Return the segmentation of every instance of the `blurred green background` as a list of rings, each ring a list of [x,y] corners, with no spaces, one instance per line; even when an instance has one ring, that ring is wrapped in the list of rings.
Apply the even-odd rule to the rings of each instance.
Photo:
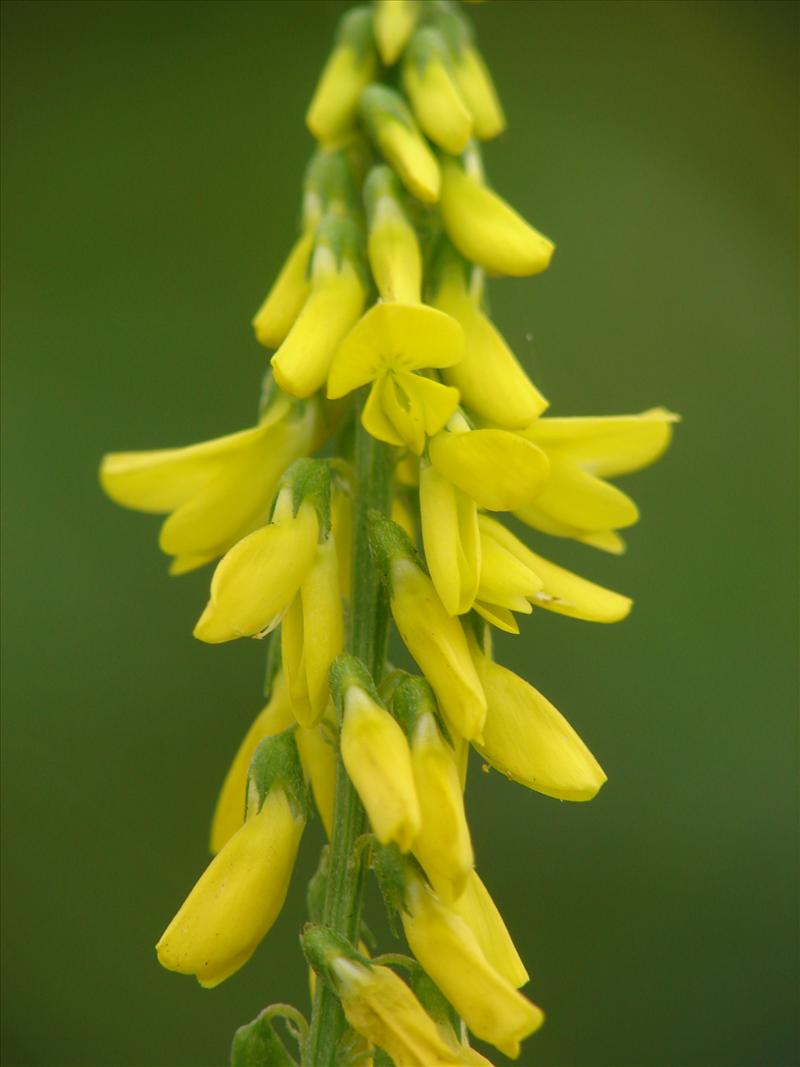
[[[670,454],[655,468],[625,482],[644,512],[622,560],[540,537],[535,544],[554,559],[636,597],[631,619],[607,629],[539,612],[518,638],[499,641],[501,659],[531,679],[567,714],[604,764],[611,780],[591,806],[559,804],[474,768],[467,795],[480,867],[532,972],[531,994],[548,1012],[548,1023],[523,1049],[525,1066],[795,1065],[797,955],[795,623],[796,208],[795,5],[781,3],[497,2],[470,9],[508,111],[509,131],[486,151],[492,181],[560,247],[546,276],[493,285],[493,314],[558,413],[630,413],[662,402],[685,416]],[[221,1065],[234,1027],[275,999],[305,1005],[305,976],[297,945],[304,889],[321,837],[318,821],[309,832],[285,913],[249,966],[212,993],[157,966],[152,945],[204,865],[208,816],[229,758],[259,702],[264,647],[247,641],[211,649],[193,640],[190,628],[206,597],[209,571],[170,581],[156,545],[158,520],[118,510],[99,494],[95,469],[104,450],[183,445],[251,424],[264,363],[248,322],[293,239],[300,173],[312,147],[302,117],[343,4],[290,2],[60,2],[4,4],[4,300],[5,514],[4,829],[4,1063],[11,1065]]]

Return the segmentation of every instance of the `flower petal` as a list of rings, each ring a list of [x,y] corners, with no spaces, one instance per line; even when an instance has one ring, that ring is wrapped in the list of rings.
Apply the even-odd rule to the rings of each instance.
[[[316,511],[310,503],[304,501],[295,517],[263,527],[237,543],[218,564],[211,582],[211,597],[194,630],[195,637],[210,643],[219,643],[243,636],[256,636],[275,627],[296,594],[313,561],[316,550],[318,527]]]
[[[568,457],[552,450],[548,453],[550,460],[550,475],[534,502],[538,509],[558,522],[585,530],[599,530],[623,528],[638,522],[639,512],[633,500],[615,486],[583,470]]]
[[[461,433],[443,432],[436,435],[429,443],[429,454],[434,467],[484,508],[501,511],[518,509],[538,497],[549,471],[548,459],[544,452],[523,437],[505,430],[493,429],[479,429]]]

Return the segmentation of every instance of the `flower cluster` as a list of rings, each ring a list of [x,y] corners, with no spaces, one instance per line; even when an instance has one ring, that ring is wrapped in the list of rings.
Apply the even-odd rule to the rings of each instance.
[[[305,119],[318,144],[305,174],[299,236],[254,320],[255,338],[272,352],[257,426],[186,448],[108,454],[100,470],[108,496],[127,507],[167,515],[159,541],[177,575],[219,559],[194,635],[208,644],[271,635],[268,702],[247,731],[221,789],[211,828],[212,859],[156,947],[162,965],[214,986],[244,966],[280,913],[312,799],[330,841],[309,894],[311,915],[302,946],[317,978],[311,1025],[288,1007],[304,1065],[354,1062],[374,1054],[398,1066],[489,1062],[468,1044],[467,1031],[513,1057],[544,1016],[519,990],[529,975],[477,870],[463,802],[469,745],[503,775],[548,797],[580,802],[593,798],[606,780],[601,765],[546,696],[492,658],[491,628],[518,634],[518,617],[538,609],[606,624],[626,617],[632,601],[567,570],[530,548],[519,527],[619,554],[625,547],[620,531],[638,520],[636,504],[609,480],[649,465],[668,447],[675,416],[660,408],[626,416],[550,417],[546,400],[486,312],[485,277],[535,275],[548,267],[555,247],[490,187],[478,144],[503,132],[506,120],[464,14],[447,0],[380,0],[345,14]],[[413,956],[370,956],[359,940],[361,874],[374,869],[391,915],[398,918]],[[291,1063],[268,1010],[236,1034],[233,1063]],[[419,674],[396,669],[385,660],[389,615]]]

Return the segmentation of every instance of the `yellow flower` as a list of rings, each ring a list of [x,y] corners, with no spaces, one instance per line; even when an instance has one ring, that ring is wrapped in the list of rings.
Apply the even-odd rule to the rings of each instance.
[[[372,12],[364,8],[357,8],[343,15],[339,23],[335,46],[323,70],[306,115],[306,123],[311,132],[318,140],[331,141],[345,133],[355,122],[359,97],[363,89],[374,77],[377,65],[372,36]]]
[[[449,615],[463,614],[471,608],[477,593],[481,569],[481,545],[479,533],[477,508],[474,501],[434,468],[427,459],[420,462],[419,494],[422,530],[425,556],[435,588]]]
[[[153,513],[170,514],[161,529],[160,545],[164,552],[175,557],[169,571],[175,575],[197,568],[226,552],[229,548],[264,522],[282,474],[294,460],[320,445],[320,421],[319,404],[294,405],[288,397],[279,393],[257,427],[184,448],[107,454],[101,463],[100,476],[101,486],[112,500],[129,508]]]
[[[549,465],[546,453],[520,435],[506,430],[490,428],[471,430],[462,415],[456,414],[448,423],[447,430],[436,434],[429,443],[429,457],[434,468],[481,507],[494,511],[510,511],[525,506],[522,501],[530,502],[538,497],[549,473]]]
[[[368,814],[373,829],[380,843],[395,842],[403,852],[411,847],[420,829],[420,809],[415,787],[408,742],[397,722],[367,691],[357,684],[344,685],[341,696],[343,711],[341,730],[341,756],[348,774]]]
[[[550,461],[550,477],[534,503],[517,510],[518,517],[528,524],[549,534],[574,538],[613,552],[623,551],[624,543],[614,531],[635,523],[640,515],[635,504],[624,492],[603,479],[634,472],[656,461],[668,447],[672,436],[672,426],[680,417],[663,408],[655,408],[638,415],[599,417],[548,418],[540,420],[524,431],[524,436],[546,452]]]
[[[383,303],[375,306],[359,321],[340,345],[333,362],[328,383],[328,398],[338,398],[370,382],[374,383],[362,414],[362,424],[375,438],[394,445],[405,445],[418,455],[422,453],[426,438],[440,431],[452,414],[458,402],[458,391],[413,372],[423,368],[436,368],[455,363],[462,355],[463,333],[453,319],[429,307]]]
[[[495,137],[505,129],[506,122],[498,96],[489,72],[480,54],[473,43],[470,27],[463,17],[453,11],[440,7],[431,12],[431,20],[447,41],[452,59],[454,76],[461,96],[473,116],[475,135],[483,140]]]
[[[262,741],[254,757],[248,794],[248,814],[245,822],[211,862],[156,945],[160,963],[169,970],[195,975],[202,986],[213,987],[238,970],[251,956],[276,919],[284,902],[305,821],[304,805],[295,792],[294,781],[300,772],[293,740],[286,734]]]
[[[531,685],[509,670],[492,661],[470,637],[470,648],[485,691],[489,708],[482,741],[474,744],[486,761],[511,779],[548,796],[563,800],[583,801],[592,799],[607,779],[601,767],[572,727],[551,703]]]
[[[465,1061],[459,1056],[459,1050],[445,1043],[437,1026],[405,983],[389,968],[339,956],[332,960],[330,966],[345,1015],[353,1029],[389,1055],[396,1067],[436,1067],[440,1065],[462,1065]]]
[[[631,610],[632,602],[629,598],[584,579],[534,553],[499,522],[482,514],[478,519],[481,541],[481,577],[475,606],[478,611],[501,628],[518,632],[512,618],[510,627],[497,620],[504,618],[505,612],[496,612],[494,608],[530,613],[530,604],[573,618],[603,623],[613,623],[625,618]]]
[[[443,242],[437,258],[436,286],[432,304],[458,321],[464,330],[465,338],[464,358],[456,364],[443,370],[443,377],[447,383],[458,388],[462,403],[481,419],[505,429],[521,429],[530,425],[547,406],[547,402],[532,382],[498,331],[481,309],[481,291],[468,284],[466,264]]]
[[[414,955],[476,1036],[494,1045],[513,1059],[519,1054],[520,1040],[535,1031],[545,1019],[541,1010],[521,995],[507,979],[493,967],[484,954],[476,937],[462,917],[442,903],[420,878],[412,876],[407,884],[405,899],[406,909],[401,915],[406,936]]]
[[[453,159],[442,161],[441,218],[448,237],[463,256],[493,274],[517,276],[533,275],[542,272],[549,264],[554,248],[553,243],[532,227],[501,198],[482,183],[479,178],[465,171],[460,163]]]
[[[463,892],[474,863],[474,858],[469,830],[464,809],[463,793],[454,751],[441,735],[434,716],[435,705],[430,687],[422,678],[406,678],[394,692],[392,706],[410,737],[413,774],[422,816],[421,827],[413,846],[413,851],[436,890],[445,900],[452,901]]]
[[[195,627],[194,636],[208,643],[220,643],[244,636],[261,637],[278,625],[313,565],[317,550],[319,523],[314,505],[306,499],[294,514],[291,489],[287,487],[280,492],[272,522],[239,541],[220,561],[212,578],[209,601]]]
[[[264,738],[278,734],[292,724],[293,718],[287,688],[283,676],[280,672],[275,676],[269,701],[253,722],[242,741],[225,778],[213,815],[210,839],[210,851],[217,854],[244,822],[245,804],[248,770],[257,746]]]
[[[441,183],[439,164],[424,138],[420,133],[412,115],[400,94],[383,85],[375,83],[370,85],[362,92],[359,103],[360,118],[371,139],[386,160],[393,168],[408,191],[423,203],[435,204],[439,198]]]
[[[408,537],[396,524],[374,515],[370,528],[371,549],[389,589],[391,611],[400,636],[430,684],[450,728],[468,740],[480,737],[486,713],[485,697],[470,657],[463,629],[459,620],[448,615],[430,579],[424,572]]]
[[[528,982],[529,975],[513,943],[503,920],[489,893],[475,870],[470,870],[463,893],[451,905],[454,911],[462,917],[472,931],[489,963],[517,989]]]
[[[343,649],[344,629],[336,543],[332,534],[318,544],[312,563],[303,579],[299,590],[283,617],[281,633],[282,660],[294,716],[302,726],[309,728],[319,722],[329,701],[328,674],[332,662]]]
[[[419,16],[420,6],[418,0],[377,0],[374,17],[374,33],[381,59],[385,66],[391,66],[396,62],[403,50],[413,30]]]
[[[473,126],[472,116],[461,96],[450,67],[450,59],[446,42],[438,30],[428,26],[417,30],[406,53],[402,69],[403,84],[417,120],[425,134],[444,151],[457,156],[464,150],[471,135]]]
[[[409,217],[406,201],[398,180],[391,168],[383,164],[372,167],[364,183],[364,198],[368,221],[368,255],[371,271],[381,298],[385,301],[416,305],[421,303],[422,258],[418,237]]]
[[[294,396],[302,398],[310,396],[324,384],[337,346],[361,315],[366,297],[358,227],[350,218],[331,213],[326,216],[318,229],[309,272],[309,293],[298,316],[277,352],[272,356],[271,363],[275,379],[284,390]]]

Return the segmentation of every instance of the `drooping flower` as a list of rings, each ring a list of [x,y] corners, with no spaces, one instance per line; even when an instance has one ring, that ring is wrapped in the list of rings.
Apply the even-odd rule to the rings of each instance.
[[[260,742],[251,766],[246,819],[205,870],[157,944],[158,961],[167,969],[196,976],[201,985],[212,988],[241,968],[249,959],[278,916],[284,902],[306,818],[306,802],[299,762],[290,732]]]
[[[359,97],[363,89],[373,78],[378,64],[373,42],[372,13],[366,8],[357,8],[344,14],[339,23],[334,47],[321,75],[306,115],[306,124],[313,135],[320,141],[329,142],[336,140],[349,130],[355,122]]]
[[[405,55],[402,67],[403,84],[412,106],[414,114],[425,134],[444,151],[452,155],[458,155],[465,149],[473,129],[472,115],[462,98],[451,65],[451,59],[445,38],[438,29],[431,26],[423,26],[414,33]]]
[[[416,957],[474,1034],[514,1058],[519,1054],[521,1039],[535,1031],[545,1019],[541,1010],[521,994],[488,960],[470,927],[458,913],[444,905],[419,877],[410,875],[405,888],[405,910],[400,913],[408,942]]]
[[[372,83],[360,95],[359,110],[362,123],[378,150],[393,168],[408,191],[423,203],[434,204],[439,198],[441,183],[439,164],[421,133],[407,105],[400,94],[384,85]]]
[[[340,711],[341,722],[340,741],[342,759],[348,774],[368,814],[373,830],[381,843],[395,842],[402,851],[408,851],[420,831],[421,817],[408,742],[400,726],[382,704],[363,665],[352,656],[341,656],[332,667],[332,691]]]
[[[401,637],[433,689],[449,727],[468,740],[480,738],[486,713],[485,697],[470,657],[463,629],[459,620],[448,614],[406,534],[390,520],[374,515],[370,526],[370,544],[373,556],[389,591],[391,612]]]
[[[380,56],[385,66],[392,66],[400,56],[417,22],[421,8],[420,0],[376,0],[374,19],[374,33]]]
[[[246,791],[248,774],[253,755],[258,745],[264,738],[276,735],[292,724],[293,716],[287,688],[282,673],[278,672],[272,684],[269,701],[253,722],[244,737],[225,778],[213,815],[210,838],[210,852],[217,854],[244,823]]]
[[[473,743],[489,764],[511,779],[548,796],[563,800],[582,801],[593,799],[606,780],[606,775],[588,748],[560,712],[529,683],[491,659],[480,646],[474,636],[470,635],[470,650],[485,692],[488,706],[482,740]]]
[[[318,401],[297,405],[287,396],[278,392],[257,427],[184,448],[107,454],[100,467],[100,484],[113,501],[136,510],[169,515],[161,528],[160,545],[164,552],[174,557],[170,569],[171,574],[185,573],[215,559],[264,522],[284,471],[294,460],[320,445],[322,422]]]

